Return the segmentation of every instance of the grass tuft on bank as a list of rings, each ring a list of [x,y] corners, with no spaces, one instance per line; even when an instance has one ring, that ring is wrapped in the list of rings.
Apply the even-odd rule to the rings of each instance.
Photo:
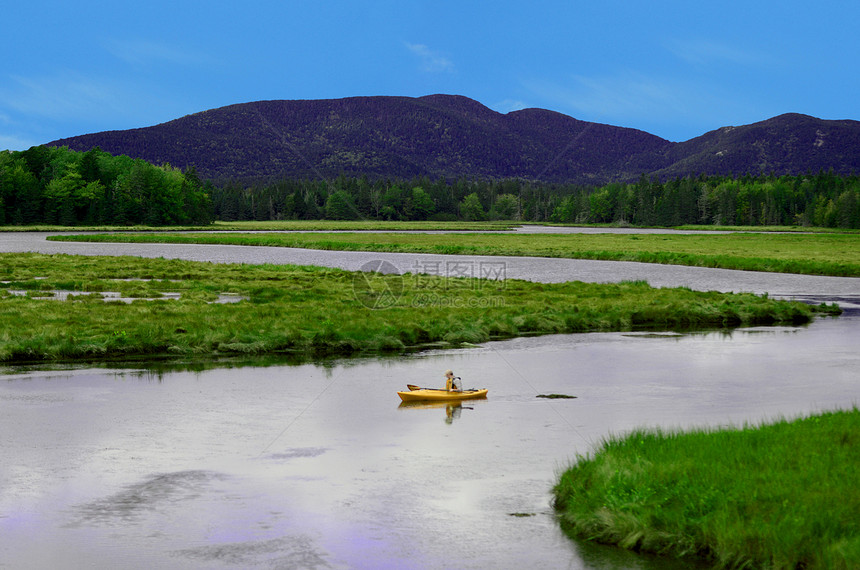
[[[631,550],[680,557],[699,557],[720,568],[806,568],[847,569],[860,567],[860,494],[856,491],[860,473],[860,409],[832,412],[799,419],[737,429],[697,430],[684,433],[655,430],[641,430],[604,441],[601,448],[590,457],[582,457],[561,475],[555,489],[555,504],[562,527],[570,536],[616,545]]]
[[[817,312],[838,313],[836,305],[816,307],[754,295],[696,292],[686,288],[656,289],[641,281],[615,284],[562,283],[543,284],[517,280],[497,281],[417,275],[379,275],[308,266],[219,264],[178,260],[35,254],[0,254],[0,362],[119,358],[162,355],[207,356],[286,353],[318,356],[397,351],[442,342],[454,345],[527,335],[597,331],[697,329],[767,324],[806,324]],[[96,296],[70,296],[64,301],[34,298],[56,290],[88,292],[119,292],[121,296],[141,299],[130,303],[106,302]],[[227,292],[247,299],[237,303],[219,304],[210,302]],[[9,290],[24,290],[28,295],[11,296]],[[179,299],[159,298],[166,292]]]

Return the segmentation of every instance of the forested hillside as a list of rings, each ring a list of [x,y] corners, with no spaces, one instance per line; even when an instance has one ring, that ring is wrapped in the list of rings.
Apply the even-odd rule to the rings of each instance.
[[[246,182],[292,178],[329,178],[341,175],[372,178],[425,176],[450,180],[462,176],[478,178],[510,178],[590,184],[641,174],[665,165],[661,155],[672,143],[638,130],[580,121],[559,113],[534,108],[502,115],[466,97],[436,95],[424,97],[358,97],[328,100],[290,101],[266,101],[238,104],[194,114],[152,127],[90,134],[54,141],[49,146],[66,146],[83,152],[96,145],[106,151],[184,167],[194,165],[202,176],[220,182],[235,180]]]
[[[44,224],[75,225],[110,224],[120,225],[141,224],[154,226],[192,224],[208,224],[212,221],[211,185],[204,185],[192,167],[184,171],[168,166],[158,167],[140,159],[133,159],[127,156],[113,156],[96,148],[85,152],[75,152],[68,149],[40,146],[19,152],[0,151],[0,224]]]
[[[454,181],[462,177],[489,180],[520,179],[539,184],[574,184],[593,187],[613,182],[635,182],[642,173],[662,180],[703,175],[796,175],[828,169],[844,176],[860,172],[860,122],[851,120],[824,120],[791,112],[749,125],[720,128],[685,142],[672,142],[639,130],[584,121],[549,110],[527,109],[501,114],[463,96],[433,95],[424,97],[365,97],[300,101],[293,100],[249,102],[201,112],[150,127],[82,135],[48,143],[84,152],[95,145],[114,154],[124,154],[159,164],[168,163],[184,169],[194,166],[203,178],[222,184],[232,180],[244,184],[291,179],[331,179],[341,175],[372,180],[424,177]]]

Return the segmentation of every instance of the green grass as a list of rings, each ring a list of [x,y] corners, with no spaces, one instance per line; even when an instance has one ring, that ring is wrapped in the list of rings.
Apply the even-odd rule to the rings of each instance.
[[[834,228],[810,226],[750,225],[719,225],[685,224],[669,228],[675,230],[705,232],[731,232],[764,233],[776,232],[785,233],[860,233],[859,229],[841,228]],[[635,230],[636,228],[647,229],[665,229],[665,226],[635,226],[628,224],[613,223],[573,224],[561,224],[546,222],[529,224],[532,225],[577,227],[602,228],[622,228]]]
[[[720,568],[814,568],[841,569],[860,568],[860,494],[856,488],[860,479],[860,412],[856,407],[851,411],[827,413],[802,419],[740,429],[704,430],[681,433],[644,430],[608,440],[592,457],[582,457],[561,476],[555,488],[555,504],[563,528],[569,535],[638,551],[704,558]]]
[[[353,250],[387,252],[407,252],[441,254],[502,255],[592,259],[670,264],[744,270],[860,277],[860,234],[811,234],[742,233],[719,235],[606,234],[542,235],[469,233],[465,234],[381,234],[377,233],[305,234],[230,234],[177,234],[56,236],[49,239],[76,241],[104,241],[254,245],[293,247],[329,250]]]
[[[379,275],[303,266],[217,264],[163,259],[27,254],[0,254],[0,289],[95,291],[118,291],[125,296],[156,297],[165,292],[181,292],[180,300],[141,300],[127,305],[82,295],[59,301],[0,295],[0,362],[122,358],[147,355],[208,356],[239,354],[297,353],[314,357],[372,352],[394,352],[441,342],[452,345],[534,334],[643,329],[681,329],[740,326],[748,324],[805,323],[819,310],[838,312],[838,307],[815,307],[752,295],[696,292],[686,288],[656,289],[643,282],[612,284],[561,283],[543,284],[516,280],[494,281],[410,275]],[[220,292],[248,296],[247,301],[224,305],[210,303]]]
[[[93,226],[66,226],[39,224],[29,225],[0,225],[0,232],[26,232],[30,231],[73,232],[85,231],[137,232],[196,231],[369,231],[505,231],[523,225],[558,226],[600,228],[636,227],[627,225],[621,226],[612,223],[600,224],[560,224],[545,222],[521,222],[509,220],[487,221],[396,221],[362,220],[343,221],[331,220],[282,220],[278,221],[217,221],[205,226],[146,226],[142,225],[128,226],[99,225]],[[738,226],[685,225],[672,228],[679,230],[753,232],[832,233],[860,233],[860,230],[797,226]]]
[[[710,231],[754,232],[777,232],[800,233],[860,233],[859,229],[818,227],[812,226],[739,226],[729,225],[725,226],[711,225],[695,225],[691,224],[674,227],[677,230]]]

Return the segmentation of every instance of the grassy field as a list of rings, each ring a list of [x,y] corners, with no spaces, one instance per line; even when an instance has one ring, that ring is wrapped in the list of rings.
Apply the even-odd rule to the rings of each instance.
[[[498,220],[494,221],[397,221],[362,220],[343,221],[329,220],[281,220],[279,221],[216,221],[206,226],[88,226],[33,225],[0,225],[0,232],[17,232],[40,231],[62,232],[99,231],[103,232],[178,231],[477,231],[505,231],[523,225],[586,227],[611,229],[621,227],[617,224],[557,224],[545,222],[537,223]],[[756,233],[766,232],[809,233],[860,233],[860,230],[797,226],[739,226],[683,225],[672,229],[707,232],[726,231]]]
[[[678,230],[709,231],[757,232],[778,232],[801,233],[860,233],[860,230],[855,229],[837,228],[798,226],[729,226],[707,225],[683,225],[673,228]]]
[[[316,267],[216,264],[177,260],[29,254],[0,254],[0,361],[9,362],[116,358],[147,355],[202,356],[237,354],[297,353],[312,356],[401,350],[437,343],[459,344],[536,334],[642,329],[682,329],[782,323],[805,323],[819,310],[838,312],[838,307],[812,307],[796,302],[783,302],[748,294],[703,293],[685,289],[655,289],[645,283],[591,284],[576,282],[549,285],[515,280],[495,281],[424,276],[350,272]],[[93,292],[63,301],[37,298],[58,291]],[[104,302],[100,293],[110,291],[141,300],[132,303]],[[247,298],[235,304],[213,303],[224,292]],[[168,292],[180,299],[153,300]],[[27,295],[13,296],[8,290],[26,291]]]
[[[860,411],[854,409],[756,427],[682,433],[639,431],[606,441],[592,457],[582,457],[562,475],[555,489],[556,505],[563,529],[572,536],[612,544],[632,550],[703,558],[722,568],[798,568],[851,569],[860,567],[860,498],[856,488],[860,475]]]
[[[745,270],[860,277],[860,234],[802,234],[742,233],[710,235],[642,234],[494,234],[480,233],[458,234],[382,234],[378,233],[304,234],[229,234],[123,234],[79,236],[65,235],[50,238],[60,240],[194,243],[298,247],[329,250],[350,250],[444,254],[503,255],[593,259],[671,264]]]

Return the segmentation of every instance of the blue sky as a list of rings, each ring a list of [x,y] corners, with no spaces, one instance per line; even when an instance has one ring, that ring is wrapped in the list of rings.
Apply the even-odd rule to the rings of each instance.
[[[641,129],[673,141],[683,141],[722,126],[746,124],[793,111],[828,119],[860,119],[860,4],[856,0],[807,2],[756,0],[699,3],[687,1],[467,1],[262,1],[82,2],[32,0],[5,5],[0,46],[0,149],[19,150],[60,138],[93,132],[149,126],[200,111],[236,103],[272,99],[311,99],[374,95],[419,96],[441,92],[468,96],[501,113],[531,106],[550,109],[579,119]]]

